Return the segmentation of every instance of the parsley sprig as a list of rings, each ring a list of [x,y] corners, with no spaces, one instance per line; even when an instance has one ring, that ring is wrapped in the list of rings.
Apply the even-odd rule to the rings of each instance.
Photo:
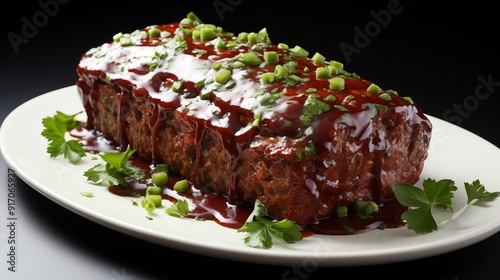
[[[181,200],[178,200],[174,203],[168,208],[165,211],[168,215],[180,218],[181,217],[183,217],[187,215],[189,210],[189,206],[188,202],[184,199],[179,199]]]
[[[464,184],[467,195],[468,201],[467,199],[467,204],[472,204],[476,202],[478,200],[493,200],[500,196],[500,192],[490,192],[486,191],[485,186],[481,184],[479,180],[476,180],[471,183],[465,182]]]
[[[81,123],[76,120],[76,116],[82,112],[71,115],[68,115],[56,110],[56,114],[51,117],[46,117],[42,119],[42,122],[44,129],[41,134],[43,136],[48,140],[49,144],[47,148],[47,151],[53,159],[61,154],[72,163],[76,164],[81,161],[82,157],[86,157],[86,153],[83,148],[83,144],[77,140],[66,140],[66,133],[80,125]]]
[[[452,203],[452,199],[457,188],[454,181],[449,179],[443,179],[438,181],[428,178],[423,181],[421,188],[408,184],[399,184],[392,186],[394,192],[397,200],[403,205],[411,208],[403,213],[401,217],[407,223],[407,227],[413,230],[417,233],[428,233],[438,229],[436,222],[432,214],[432,207],[440,207],[453,212]],[[464,183],[467,196],[467,204],[472,204],[480,200],[492,200],[499,196],[500,192],[488,192],[478,179],[471,184],[466,182]]]
[[[99,155],[106,163],[99,163],[83,173],[91,183],[100,184],[107,186],[110,186],[114,184],[118,184],[128,186],[128,183],[125,179],[126,176],[130,176],[140,180],[144,174],[144,170],[133,165],[130,159],[136,150],[127,146],[127,149],[123,152],[105,152]]]
[[[283,240],[288,243],[294,243],[303,239],[301,231],[302,227],[289,219],[277,220],[273,220],[269,219],[267,210],[260,200],[256,199],[254,206],[254,209],[243,226],[237,230],[240,232],[248,232],[249,234],[245,239],[245,244],[251,247],[258,248],[270,248],[273,244],[273,236]]]

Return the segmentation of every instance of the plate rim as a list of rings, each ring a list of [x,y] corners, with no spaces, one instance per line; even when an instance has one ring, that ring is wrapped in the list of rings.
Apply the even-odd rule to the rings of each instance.
[[[23,103],[10,112],[0,126],[0,153],[9,167],[15,171],[24,182],[47,198],[69,210],[85,218],[117,231],[137,238],[173,248],[199,254],[227,259],[264,264],[287,265],[301,264],[309,257],[294,249],[295,244],[285,245],[288,255],[284,256],[282,251],[275,251],[271,249],[238,248],[238,252],[233,248],[218,247],[214,244],[202,244],[202,242],[170,236],[166,239],[156,231],[149,228],[140,230],[136,225],[130,225],[121,221],[113,221],[112,217],[108,217],[100,213],[93,212],[46,187],[42,185],[26,173],[13,158],[5,146],[8,135],[5,127],[16,121],[15,116],[32,105],[56,97],[69,91],[77,92],[76,85],[70,85],[37,96]],[[343,254],[342,258],[330,255],[318,256],[314,259],[318,266],[348,266],[386,264],[423,258],[445,253],[471,245],[487,238],[496,233],[500,227],[500,218],[495,223],[489,224],[486,229],[478,228],[473,238],[457,238],[443,242],[430,243],[418,248],[414,248],[409,255],[396,249],[386,250],[381,254],[376,252],[367,252],[362,256],[354,254]],[[481,142],[482,145],[499,153],[500,149],[488,141],[456,125],[426,114],[433,124],[444,124]],[[359,234],[360,236],[375,235],[380,231]],[[214,225],[222,230],[231,230],[218,225]],[[427,250],[436,245],[437,249]],[[231,259],[227,254],[233,254]],[[343,238],[338,236],[334,238]]]

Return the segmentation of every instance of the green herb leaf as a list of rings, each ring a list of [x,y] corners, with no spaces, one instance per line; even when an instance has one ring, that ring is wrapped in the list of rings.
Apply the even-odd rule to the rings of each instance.
[[[471,183],[466,182],[464,183],[466,192],[467,194],[467,204],[471,204],[475,200],[493,200],[499,196],[500,192],[489,192],[485,190],[485,186],[481,184],[479,180],[476,180]]]
[[[101,163],[96,165],[83,173],[86,176],[88,180],[94,183],[109,186],[114,184],[118,184],[128,186],[125,176],[131,176],[137,179],[142,179],[144,171],[141,169],[132,165],[131,161],[129,161],[130,157],[134,154],[136,150],[132,149],[131,150],[129,145],[125,151],[120,153],[114,152],[105,152],[99,156],[106,162],[105,164]]]
[[[244,226],[239,229],[238,232],[247,232],[251,233],[245,238],[245,244],[251,247],[258,248],[260,247],[265,248],[269,248],[273,246],[272,237],[268,227],[264,226],[266,222],[258,221],[254,222],[250,221],[250,222],[247,221]]]
[[[189,206],[187,201],[183,199],[182,200],[178,200],[174,203],[168,208],[165,211],[168,215],[176,217],[183,217],[187,215],[188,214]]]
[[[430,201],[432,205],[441,206],[446,209],[452,210],[452,203],[451,199],[453,198],[453,194],[457,189],[453,180],[447,179],[443,179],[438,181],[431,179],[427,179],[423,181],[423,190],[427,197]]]
[[[80,192],[81,195],[87,197],[91,198],[93,197],[93,193],[91,192],[84,191]]]
[[[273,236],[283,240],[288,243],[294,243],[303,239],[302,232],[301,234],[302,227],[289,219],[285,219],[278,221],[269,219],[267,210],[258,198],[255,202],[253,211],[248,218],[246,222],[242,227],[238,229],[238,232],[246,232],[250,234],[245,239],[245,244],[251,247],[258,248],[270,248],[273,244]]]
[[[404,206],[413,207],[413,209],[408,210],[402,214],[402,219],[406,221],[408,228],[413,230],[417,233],[428,233],[438,229],[438,227],[432,215],[432,207],[439,206],[452,211],[451,203],[452,205],[451,198],[453,198],[453,192],[457,190],[457,188],[452,180],[446,179],[438,181],[431,179],[427,179],[422,182],[423,189],[407,184],[399,184],[392,186],[394,192],[397,200]]]
[[[79,113],[72,115],[67,115],[61,112],[57,111],[53,117],[45,117],[42,121],[44,128],[41,134],[43,136],[49,141],[47,151],[53,159],[61,154],[72,163],[75,164],[81,161],[81,158],[86,156],[85,150],[83,148],[83,144],[76,140],[66,140],[66,133],[81,124],[75,118]]]
[[[408,228],[413,230],[417,233],[428,233],[438,229],[438,227],[432,215],[431,209],[431,205],[427,205],[427,206],[419,208],[411,209],[407,211],[402,214],[402,218],[406,221]]]
[[[310,94],[305,102],[302,114],[300,117],[301,122],[305,125],[309,125],[311,124],[314,117],[319,115],[324,112],[328,111],[331,107],[327,103],[323,102],[318,99],[319,95],[317,94]]]
[[[277,100],[283,96],[283,92],[278,92],[272,93],[274,92],[268,92],[262,89],[255,89],[253,93],[253,96],[259,101],[260,105],[265,106],[272,106],[276,104]]]
[[[437,206],[453,211],[452,206],[452,199],[457,188],[454,181],[449,179],[443,179],[438,181],[429,178],[423,181],[421,189],[415,186],[407,184],[398,184],[392,186],[396,198],[401,204],[412,208],[402,214],[402,219],[405,220],[409,229],[413,229],[417,233],[428,233],[438,229],[438,227],[432,215],[432,208]],[[467,204],[471,204],[474,200],[492,200],[500,196],[500,192],[488,192],[478,179],[470,183],[465,182],[464,184],[467,195]]]
[[[424,207],[430,204],[430,202],[423,191],[419,188],[412,185],[406,184],[399,184],[391,187],[395,193],[397,200],[403,205],[411,207]]]

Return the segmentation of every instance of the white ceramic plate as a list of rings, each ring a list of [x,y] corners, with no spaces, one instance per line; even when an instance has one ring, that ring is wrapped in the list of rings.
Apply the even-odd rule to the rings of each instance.
[[[275,243],[271,249],[257,249],[246,246],[242,240],[247,235],[209,221],[202,222],[188,219],[181,219],[168,216],[162,211],[149,220],[144,209],[132,205],[131,198],[112,195],[104,188],[87,183],[82,173],[97,163],[86,156],[81,164],[73,165],[63,158],[50,158],[46,151],[48,141],[40,135],[43,128],[41,121],[44,117],[51,116],[58,110],[68,114],[73,114],[83,109],[75,86],[68,86],[39,96],[23,104],[9,114],[1,126],[0,135],[0,150],[7,164],[29,185],[53,201],[80,215],[117,231],[162,245],[204,255],[239,261],[278,265],[350,266],[391,263],[433,256],[462,248],[480,241],[496,233],[500,228],[500,199],[478,205],[466,205],[466,196],[462,183],[480,179],[488,191],[500,191],[500,149],[481,138],[459,127],[428,115],[434,126],[432,141],[422,178],[453,179],[459,188],[453,200],[454,212],[436,211],[435,216],[439,226],[438,230],[428,234],[418,235],[406,228],[378,230],[351,236],[330,236],[314,235],[294,244]],[[94,198],[82,196],[80,192],[93,192]]]

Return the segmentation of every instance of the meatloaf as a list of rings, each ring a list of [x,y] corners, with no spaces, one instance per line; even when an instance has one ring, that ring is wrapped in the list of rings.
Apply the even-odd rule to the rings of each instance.
[[[380,204],[395,197],[390,186],[399,183],[413,184],[418,181],[428,154],[432,125],[419,107],[409,98],[364,79],[346,70],[340,61],[326,59],[321,53],[312,53],[299,46],[272,43],[266,28],[256,32],[231,33],[220,27],[202,22],[195,14],[189,13],[183,20],[165,25],[153,25],[127,33],[118,33],[111,40],[84,53],[77,67],[77,88],[87,114],[87,127],[99,131],[122,147],[131,146],[139,156],[153,164],[167,163],[172,171],[187,179],[199,189],[225,196],[230,204],[250,204],[259,198],[272,217],[279,219],[288,218],[303,226],[334,214],[336,205],[350,206],[357,200],[371,200]]]

